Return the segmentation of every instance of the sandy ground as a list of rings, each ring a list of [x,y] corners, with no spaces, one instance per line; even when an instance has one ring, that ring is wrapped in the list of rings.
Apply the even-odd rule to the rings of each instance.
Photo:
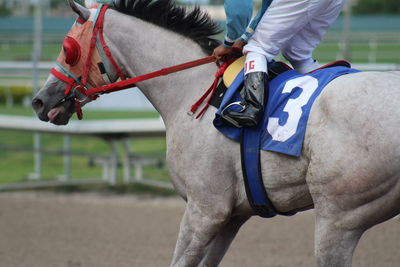
[[[123,196],[109,196],[94,194],[57,194],[45,192],[0,193],[0,267],[118,267],[133,266],[148,267],[169,266],[185,202],[176,198],[166,198]],[[241,230],[220,266],[226,267],[237,266],[272,267],[285,266],[315,266],[313,255],[313,212],[307,212],[289,218],[281,217],[270,219],[252,218]],[[400,219],[396,218],[377,226],[366,233],[361,240],[354,257],[354,266],[363,267],[389,267],[400,266]]]

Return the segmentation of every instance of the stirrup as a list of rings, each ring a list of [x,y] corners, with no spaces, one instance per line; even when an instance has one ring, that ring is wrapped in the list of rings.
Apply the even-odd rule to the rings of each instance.
[[[233,125],[238,128],[240,128],[244,127],[230,117],[229,116],[228,112],[230,111],[227,109],[233,106],[240,106],[240,110],[234,112],[239,112],[237,113],[243,112],[246,108],[247,106],[242,103],[241,101],[236,101],[238,102],[233,102],[228,105],[222,110],[221,115],[222,118]]]

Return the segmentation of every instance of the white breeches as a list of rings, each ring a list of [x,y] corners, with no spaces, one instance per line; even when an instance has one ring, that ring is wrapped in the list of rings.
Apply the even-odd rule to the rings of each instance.
[[[310,64],[313,62],[312,57],[313,50],[315,49],[330,26],[335,20],[339,14],[344,4],[344,0],[274,0],[261,19],[254,33],[244,48],[244,53],[253,52],[264,55],[269,62],[273,59],[281,52],[284,57],[296,68],[306,64]]]

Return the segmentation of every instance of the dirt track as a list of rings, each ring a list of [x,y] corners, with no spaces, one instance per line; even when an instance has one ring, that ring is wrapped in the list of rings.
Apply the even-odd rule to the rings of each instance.
[[[184,205],[182,200],[174,198],[140,198],[132,196],[103,196],[92,194],[74,195],[24,192],[26,193],[0,193],[0,267],[122,267],[129,266],[148,267],[169,266]],[[237,266],[261,267],[314,266],[313,249],[313,212],[306,212],[290,218],[280,217],[269,219],[253,218],[244,226],[220,266],[226,267]],[[400,266],[400,219],[396,218],[372,229],[364,235],[355,254],[354,267],[389,267]]]

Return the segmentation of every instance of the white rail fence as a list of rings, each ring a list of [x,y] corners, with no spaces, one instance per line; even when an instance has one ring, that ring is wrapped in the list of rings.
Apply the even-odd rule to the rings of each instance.
[[[171,184],[164,182],[144,179],[143,174],[143,167],[147,165],[155,165],[159,160],[155,157],[146,157],[131,153],[130,138],[137,138],[144,137],[148,138],[165,136],[165,127],[161,119],[134,119],[102,120],[86,121],[82,122],[74,121],[70,122],[67,126],[57,126],[42,122],[33,117],[20,116],[0,115],[0,130],[31,132],[32,133],[46,133],[64,136],[64,144],[62,150],[47,150],[42,147],[35,148],[31,148],[0,145],[0,149],[6,149],[16,151],[26,150],[35,152],[36,164],[42,164],[42,154],[48,153],[62,155],[64,158],[64,173],[58,177],[56,181],[41,181],[41,166],[36,166],[36,172],[29,176],[31,181],[21,183],[1,185],[0,190],[40,187],[63,185],[106,182],[112,185],[117,184],[118,178],[118,174],[117,170],[120,163],[122,163],[123,173],[123,183],[130,183],[134,182],[167,188],[171,188]],[[71,157],[78,155],[92,157],[94,164],[101,165],[103,170],[101,179],[70,179],[71,169]],[[109,155],[98,155],[71,151],[71,136],[87,136],[99,138],[108,143],[110,147],[110,151]],[[123,150],[123,159],[119,160],[118,148],[118,144],[122,144]]]

